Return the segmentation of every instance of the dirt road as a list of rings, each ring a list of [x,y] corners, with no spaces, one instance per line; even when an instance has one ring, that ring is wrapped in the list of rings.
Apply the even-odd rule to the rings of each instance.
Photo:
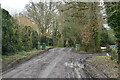
[[[34,58],[28,61],[23,64],[22,64],[13,70],[3,75],[3,78],[90,78],[89,74],[87,74],[84,70],[84,65],[81,61],[87,57],[94,56],[91,54],[80,54],[73,52],[72,52],[71,48],[53,48],[55,49],[51,49],[43,54],[41,54],[41,55]]]

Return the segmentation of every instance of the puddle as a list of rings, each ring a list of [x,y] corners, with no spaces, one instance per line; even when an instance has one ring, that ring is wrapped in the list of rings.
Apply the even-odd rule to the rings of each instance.
[[[65,62],[65,66],[67,67],[74,68],[84,68],[84,64],[81,64],[77,62],[73,62],[69,63],[70,62]]]

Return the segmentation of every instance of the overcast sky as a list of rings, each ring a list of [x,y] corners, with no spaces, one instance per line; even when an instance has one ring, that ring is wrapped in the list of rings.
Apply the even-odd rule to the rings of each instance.
[[[20,12],[24,10],[25,5],[29,3],[29,1],[32,1],[30,0],[0,0],[1,7],[9,11],[11,15],[12,14],[15,14]]]
[[[0,0],[1,7],[5,9],[11,13],[9,14],[15,14],[25,10],[25,5],[32,1],[33,2],[37,2],[42,1],[40,2],[46,1],[50,1],[48,0]],[[60,0],[49,0],[52,1],[62,1]]]
[[[55,1],[61,1],[61,0],[0,0],[1,7],[7,10],[10,12],[10,14],[15,14],[21,12],[21,11],[26,10],[24,8],[26,4],[28,4],[30,1],[33,1],[33,2],[38,2],[38,1],[54,1],[55,2]],[[78,1],[83,1],[84,2],[84,1],[87,1],[87,2],[90,1],[91,2],[92,0],[78,0]],[[69,1],[69,0],[65,0],[65,1]],[[70,0],[71,1],[71,0]],[[93,1],[94,1],[94,0]],[[108,0],[109,1],[109,0]]]

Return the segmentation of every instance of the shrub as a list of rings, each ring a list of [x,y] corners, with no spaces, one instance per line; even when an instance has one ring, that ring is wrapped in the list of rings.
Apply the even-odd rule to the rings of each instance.
[[[6,54],[8,54],[9,51],[9,53],[13,52],[17,52],[19,47],[18,48],[19,41],[18,36],[19,38],[18,27],[18,26],[15,20],[9,13],[9,12],[3,9],[2,10],[2,49],[3,55]]]
[[[29,26],[22,25],[18,24],[16,20],[9,14],[9,12],[3,9],[2,10],[2,51],[3,53],[1,54],[6,55],[10,55],[10,54],[22,51],[28,51],[32,50],[32,49],[37,47],[38,37],[38,35],[36,31],[32,28]]]
[[[114,60],[118,61],[118,58],[117,47],[116,47],[112,49],[111,54],[111,59]]]

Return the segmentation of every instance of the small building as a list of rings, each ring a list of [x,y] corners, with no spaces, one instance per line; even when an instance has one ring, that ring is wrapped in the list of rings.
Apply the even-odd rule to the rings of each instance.
[[[106,49],[106,47],[101,47],[101,49]]]
[[[117,46],[115,45],[110,45],[110,49],[112,49]]]
[[[106,47],[102,47],[104,46],[100,47],[102,51],[105,51],[106,49]]]

